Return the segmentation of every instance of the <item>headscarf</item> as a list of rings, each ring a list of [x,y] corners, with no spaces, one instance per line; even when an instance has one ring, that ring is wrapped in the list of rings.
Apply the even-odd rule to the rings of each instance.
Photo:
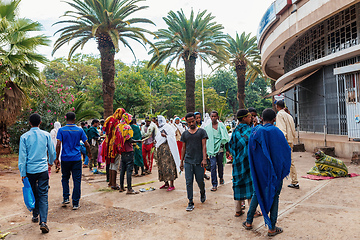
[[[195,119],[196,119],[196,115],[200,115],[201,117],[201,113],[199,112],[195,112],[194,115],[195,115]],[[202,120],[200,120],[200,125],[197,124],[197,121],[196,123],[199,128],[200,128],[202,124]]]
[[[158,122],[159,128],[161,128],[166,124],[166,120],[163,116],[159,115],[161,116],[158,116]]]
[[[167,141],[168,144],[172,155],[176,165],[178,172],[180,172],[180,156],[176,141],[175,134],[175,129],[169,125],[164,117],[160,115],[158,117],[159,131],[158,131],[156,136],[155,137],[156,143],[155,147],[157,148]],[[168,136],[164,137],[160,134],[163,132]]]
[[[105,121],[104,125],[103,126],[103,131],[105,131],[106,137],[102,150],[102,155],[105,159],[107,163],[113,163],[115,158],[117,154],[116,150],[114,147],[116,137],[115,134],[115,129],[116,127],[119,123],[125,111],[123,108],[118,108],[114,113],[113,115],[108,117]]]
[[[56,131],[61,128],[61,123],[57,121],[54,123],[54,129],[56,129]]]
[[[202,123],[201,128],[204,128],[211,123],[211,119],[208,113],[205,113],[204,121]]]
[[[133,137],[133,132],[131,126],[129,125],[132,120],[132,115],[128,113],[124,113],[120,122],[117,127],[118,127],[119,130],[124,138],[125,141]]]
[[[184,134],[183,133],[185,130],[181,122],[180,123],[180,119],[181,118],[177,117],[174,119],[174,123],[173,124],[178,131],[179,129],[180,134]],[[178,119],[179,121],[179,122],[177,125],[176,122]]]
[[[132,115],[128,114],[129,113],[124,113],[120,122],[116,127],[115,132],[115,136],[116,136],[115,140],[115,144],[117,152],[117,153],[121,153],[124,152],[124,145],[126,141],[133,137],[133,131],[130,125],[129,124],[132,120]]]

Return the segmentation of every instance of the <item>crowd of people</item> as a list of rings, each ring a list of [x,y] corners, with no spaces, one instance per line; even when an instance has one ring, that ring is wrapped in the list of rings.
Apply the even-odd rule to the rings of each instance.
[[[36,202],[32,222],[39,222],[41,231],[45,233],[49,232],[47,221],[49,179],[53,163],[57,173],[61,168],[62,178],[63,198],[62,205],[65,207],[70,204],[69,180],[72,175],[73,189],[71,196],[73,211],[80,208],[82,169],[87,168],[94,172],[105,167],[108,188],[131,195],[140,193],[132,188],[132,177],[138,177],[153,173],[154,154],[155,156],[159,181],[164,183],[160,188],[169,192],[175,190],[175,182],[181,171],[185,171],[185,176],[188,204],[186,211],[194,211],[193,187],[194,176],[200,191],[200,203],[206,202],[205,179],[210,179],[205,173],[211,171],[211,191],[217,191],[218,185],[224,184],[224,165],[230,158],[232,162],[232,185],[235,204],[235,218],[245,214],[245,203],[247,199],[249,208],[243,227],[248,230],[252,229],[253,218],[263,216],[268,229],[268,235],[273,236],[282,232],[282,229],[276,226],[279,200],[283,179],[290,174],[292,182],[288,187],[299,189],[296,171],[291,155],[295,134],[294,118],[286,111],[284,100],[276,102],[277,114],[271,109],[265,109],[260,118],[255,108],[241,109],[236,114],[237,125],[231,131],[220,121],[218,112],[214,111],[202,117],[199,112],[187,113],[183,119],[177,116],[167,121],[164,116],[148,117],[140,123],[122,108],[117,109],[113,115],[104,120],[93,119],[89,127],[84,123],[77,127],[75,112],[66,113],[66,126],[62,127],[59,122],[54,123],[54,128],[50,133],[40,130],[41,117],[37,114],[32,114],[29,119],[32,129],[20,137],[19,168],[22,179],[28,178],[34,193]],[[118,170],[120,173],[119,186],[117,182]]]

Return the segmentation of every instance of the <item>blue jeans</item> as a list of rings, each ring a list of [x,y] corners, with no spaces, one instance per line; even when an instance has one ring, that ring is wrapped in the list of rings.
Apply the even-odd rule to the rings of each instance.
[[[81,187],[82,165],[82,161],[80,160],[78,161],[61,161],[62,180],[63,194],[63,198],[68,200],[70,195],[69,190],[69,180],[72,173],[73,184],[72,201],[73,205],[78,205],[79,203],[80,198],[81,194]]]
[[[223,165],[223,158],[224,154],[223,152],[219,152],[216,156],[210,157],[211,169],[211,179],[213,188],[218,186],[217,174],[217,170],[216,167],[218,167],[219,177],[221,179],[223,179],[224,166]]]
[[[202,164],[193,164],[187,163],[185,162],[184,164],[185,176],[187,192],[187,195],[189,202],[193,202],[193,190],[194,174],[197,183],[200,189],[200,193],[203,194],[205,193],[204,171],[204,168],[200,165]]]
[[[80,150],[82,154],[84,154],[85,159],[84,160],[84,164],[87,165],[89,164],[89,158],[88,158],[86,149],[85,145],[81,144]]]
[[[27,176],[33,192],[35,197],[35,207],[33,211],[33,217],[38,217],[39,214],[40,216],[40,220],[39,224],[43,223],[42,222],[46,223],[47,221],[48,209],[48,188],[49,178],[48,171],[45,171],[40,173],[32,174],[27,173]]]
[[[124,181],[125,173],[126,171],[127,183],[127,189],[130,191],[132,188],[132,182],[131,184],[132,178],[132,174],[134,163],[134,152],[125,152],[121,154],[120,173],[120,186],[123,190],[124,186]]]
[[[268,226],[270,230],[274,230],[277,221],[278,213],[279,196],[282,189],[283,182],[281,180],[281,184],[280,182],[277,192],[275,194],[274,198],[273,203],[270,209],[270,216],[271,226]],[[251,201],[247,215],[246,222],[250,224],[252,224],[255,212],[258,205],[258,200],[256,194],[255,190],[252,198]]]

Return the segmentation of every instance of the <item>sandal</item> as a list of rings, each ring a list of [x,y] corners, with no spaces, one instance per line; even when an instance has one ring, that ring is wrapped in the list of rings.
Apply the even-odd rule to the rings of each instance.
[[[175,190],[175,189],[174,185],[173,187],[169,187],[166,191],[169,191],[167,192],[171,191]]]
[[[133,195],[138,194],[140,193],[136,191],[135,192],[132,188],[130,192],[129,191],[125,194]]]
[[[210,190],[213,191],[217,191],[217,187],[214,187]]]
[[[120,188],[119,191],[120,192],[124,192],[126,190],[124,188]]]
[[[277,236],[275,235],[279,234],[283,232],[282,228],[278,227],[275,227],[274,232],[268,232],[268,236],[272,237],[273,236]]]
[[[251,230],[253,228],[251,224],[249,225],[251,226],[247,225],[247,222],[246,221],[242,223],[242,226],[247,230]]]
[[[245,204],[242,204],[241,206],[241,210],[245,210]]]
[[[167,184],[165,184],[158,189],[165,189],[169,188],[169,185]]]
[[[114,190],[120,190],[120,188],[117,184],[117,186],[111,186],[111,189]]]
[[[237,217],[243,216],[242,215],[246,212],[243,211],[239,211],[241,212],[236,212],[234,216]]]
[[[263,216],[261,212],[260,211],[256,211],[254,215],[254,218],[259,218],[257,217]]]

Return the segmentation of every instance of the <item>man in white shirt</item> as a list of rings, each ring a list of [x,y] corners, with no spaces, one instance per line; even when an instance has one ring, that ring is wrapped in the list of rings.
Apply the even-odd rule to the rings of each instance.
[[[292,150],[295,137],[295,124],[292,116],[289,114],[285,112],[285,105],[284,100],[281,100],[276,102],[276,108],[278,112],[277,114],[276,121],[276,126],[282,131],[285,136],[285,137],[288,142],[288,143]],[[287,186],[291,188],[299,189],[299,186],[297,178],[297,174],[295,166],[293,162],[293,158],[291,156],[291,166],[290,170],[291,184]]]
[[[154,143],[155,137],[157,133],[157,128],[156,124],[152,121],[151,122],[149,117],[145,117],[145,125],[143,125],[141,129],[142,139],[145,139],[142,146],[143,162],[144,160],[145,172],[146,174],[150,174],[152,170],[154,152],[153,154],[152,150],[154,147]]]

